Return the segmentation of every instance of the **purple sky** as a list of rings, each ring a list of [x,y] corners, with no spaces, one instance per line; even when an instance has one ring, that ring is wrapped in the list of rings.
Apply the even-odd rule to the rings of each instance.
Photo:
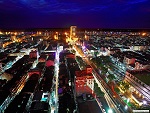
[[[0,0],[0,28],[51,28],[68,27],[72,25],[77,25],[77,27],[84,28],[150,28],[150,0]]]

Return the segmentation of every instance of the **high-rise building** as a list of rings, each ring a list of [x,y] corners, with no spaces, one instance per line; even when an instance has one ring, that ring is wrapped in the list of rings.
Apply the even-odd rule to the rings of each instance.
[[[74,38],[76,35],[76,30],[77,26],[71,26],[70,29],[70,38]]]

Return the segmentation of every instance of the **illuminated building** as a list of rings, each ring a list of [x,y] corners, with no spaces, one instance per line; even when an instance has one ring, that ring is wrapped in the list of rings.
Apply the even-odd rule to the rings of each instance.
[[[46,62],[47,57],[48,56],[43,54],[39,57],[38,61],[41,62]]]
[[[16,35],[12,35],[11,38],[11,39],[14,43],[16,40]]]
[[[75,73],[76,77],[75,75],[75,80],[76,94],[78,96],[86,93],[89,94],[93,94],[94,86],[94,78],[92,74],[92,69],[89,65],[86,69],[87,70],[77,71]]]
[[[32,50],[29,55],[31,59],[32,58],[37,58],[37,51],[36,50]]]
[[[130,56],[125,56],[124,59],[125,59],[125,63],[128,64],[134,64],[135,62],[135,58],[129,57]]]
[[[77,33],[76,29],[78,28],[75,26],[71,26],[70,29],[70,37],[68,37],[66,32],[65,35],[67,36],[66,40],[66,42],[75,43],[76,43],[76,42],[78,39],[76,35]]]
[[[71,26],[70,29],[70,38],[74,38],[76,35],[76,28],[78,27],[74,26]]]
[[[30,69],[28,72],[28,75],[29,77],[33,75],[34,77],[35,74],[38,75],[39,78],[41,75],[41,71],[39,69],[35,68],[34,69]]]

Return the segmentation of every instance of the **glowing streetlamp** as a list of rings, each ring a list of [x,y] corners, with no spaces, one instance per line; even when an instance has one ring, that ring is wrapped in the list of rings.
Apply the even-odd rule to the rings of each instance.
[[[112,109],[108,109],[108,113],[113,113]]]
[[[146,34],[147,33],[142,33],[142,36],[145,36]]]
[[[15,32],[14,35],[17,35],[17,32]]]
[[[147,103],[147,101],[144,100],[143,103],[145,106]]]
[[[130,99],[128,97],[127,101],[127,105],[129,103]]]
[[[0,30],[0,34],[4,34],[1,32]]]
[[[40,35],[43,33],[39,32],[39,36]]]
[[[68,34],[66,31],[65,33],[66,37]]]
[[[126,106],[125,104],[125,110],[129,109],[128,108],[127,104]]]

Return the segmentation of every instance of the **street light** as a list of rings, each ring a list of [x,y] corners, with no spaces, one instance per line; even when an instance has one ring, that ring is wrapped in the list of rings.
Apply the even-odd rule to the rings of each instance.
[[[143,103],[145,106],[147,103],[147,101],[144,100]]]
[[[112,109],[108,109],[108,113],[113,113]]]
[[[125,110],[129,109],[128,108],[127,104],[126,106],[125,104]]]
[[[145,36],[146,34],[147,33],[142,33],[142,36]]]
[[[68,34],[66,31],[65,33],[66,37]]]
[[[128,97],[127,101],[127,105],[129,103],[130,99]]]

